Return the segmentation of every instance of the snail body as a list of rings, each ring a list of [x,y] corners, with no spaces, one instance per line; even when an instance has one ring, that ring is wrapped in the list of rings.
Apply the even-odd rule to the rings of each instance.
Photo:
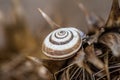
[[[60,28],[53,31],[46,37],[43,43],[42,50],[45,55],[53,59],[55,59],[59,60],[68,58],[74,55],[80,48],[82,44],[82,38],[84,37],[84,33],[79,30],[75,28],[70,27],[68,28]]]
[[[109,69],[110,65],[109,67],[110,62],[109,61],[109,57],[112,55],[108,55],[109,52],[108,47],[112,52],[114,57],[115,56],[120,56],[120,49],[119,51],[120,45],[119,47],[120,43],[120,14],[117,13],[120,12],[120,11],[118,3],[118,0],[113,0],[113,6],[112,6],[110,14],[106,24],[98,24],[102,22],[98,20],[96,19],[95,18],[95,22],[91,23],[95,30],[92,34],[89,34],[88,32],[88,36],[84,35],[84,33],[77,29],[72,27],[66,28],[60,28],[53,31],[46,37],[43,43],[42,50],[45,55],[52,59],[57,60],[64,60],[69,58],[72,57],[68,62],[68,66],[58,72],[58,73],[64,70],[62,80],[64,79],[66,80],[73,79],[74,76],[79,76],[75,74],[81,71],[80,69],[86,69],[83,71],[87,71],[91,77],[94,73],[97,75],[97,77],[101,77],[102,75],[106,74],[107,78],[105,79],[110,80]],[[47,21],[49,23],[55,26],[56,26],[49,18],[43,15]],[[99,70],[104,70],[106,71],[102,71],[100,74],[96,74],[95,72]],[[98,49],[100,54],[100,56],[99,56],[95,53],[98,53],[96,49]],[[98,68],[95,70],[91,69],[94,67]],[[106,51],[103,50],[104,46],[108,51],[104,50]],[[83,52],[79,52],[82,51],[80,48],[84,48],[83,49]],[[84,40],[85,38],[85,45],[83,44]],[[73,69],[77,66],[77,70]],[[98,47],[95,49],[94,45]],[[104,61],[104,63],[102,59],[106,59]],[[70,75],[69,74],[69,73],[73,75],[72,76]],[[40,12],[42,13],[41,9]],[[73,57],[71,56],[76,55]],[[94,18],[94,17],[95,16],[91,17]],[[91,18],[90,21],[92,20]],[[69,70],[74,70],[72,71]],[[96,23],[97,21],[98,23]],[[101,56],[102,54],[102,58]],[[81,77],[80,75],[79,77]],[[93,80],[92,78],[91,80]],[[103,55],[104,54],[106,55]],[[86,63],[87,62],[89,63]]]

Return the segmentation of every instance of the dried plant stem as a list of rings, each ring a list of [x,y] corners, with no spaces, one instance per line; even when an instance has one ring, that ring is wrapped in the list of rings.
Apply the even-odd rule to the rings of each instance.
[[[110,80],[110,74],[108,66],[109,66],[108,58],[108,54],[107,52],[104,62],[105,60],[105,70],[107,75],[107,79]]]
[[[60,25],[56,24],[50,17],[39,8],[38,9],[38,10],[46,21],[48,22],[52,29],[60,28]]]
[[[91,30],[92,27],[92,31],[94,28],[96,31],[97,27],[98,29],[102,27],[103,27],[103,26],[105,23],[105,21],[100,17],[96,15],[92,12],[92,13],[89,12],[82,3],[79,3],[78,5],[80,9],[81,9],[84,14],[86,18],[86,22],[87,20],[89,30]],[[90,27],[91,27],[91,28],[90,29]]]

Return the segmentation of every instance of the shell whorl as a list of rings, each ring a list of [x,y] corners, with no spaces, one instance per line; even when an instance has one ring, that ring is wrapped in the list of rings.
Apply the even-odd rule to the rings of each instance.
[[[80,37],[84,34],[82,32],[75,28],[71,28],[71,27],[69,28],[62,28],[55,30],[48,35],[45,39],[43,43],[42,50],[45,55],[53,59],[59,59],[57,60],[61,59],[65,59],[70,57],[74,55],[74,53],[75,53],[80,49],[82,42],[82,37]]]

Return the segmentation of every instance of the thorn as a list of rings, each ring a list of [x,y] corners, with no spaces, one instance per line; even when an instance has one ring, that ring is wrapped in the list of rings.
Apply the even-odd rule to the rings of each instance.
[[[30,56],[27,56],[28,59],[39,64],[43,64],[42,63],[38,58]]]
[[[99,69],[104,69],[104,63],[96,56],[95,52],[94,45],[90,45],[86,47],[85,50],[86,55],[89,62],[91,63]]]
[[[86,19],[86,20],[88,24],[89,25],[94,28],[101,28],[103,26],[104,22],[104,20],[100,17],[98,16],[93,13],[89,13],[89,12],[82,3],[78,3],[79,8],[80,8],[85,15]],[[91,29],[91,28],[90,27],[90,29]]]
[[[60,25],[57,24],[46,14],[39,8],[38,9],[39,13],[40,12],[43,17],[49,24],[53,29],[60,28]]]
[[[82,11],[85,15],[85,16],[89,16],[89,12],[88,11],[82,3],[78,3],[78,6]]]
[[[110,80],[110,75],[109,68],[108,64],[109,66],[108,55],[109,52],[108,51],[104,60],[105,64],[105,71],[107,75],[107,80]]]

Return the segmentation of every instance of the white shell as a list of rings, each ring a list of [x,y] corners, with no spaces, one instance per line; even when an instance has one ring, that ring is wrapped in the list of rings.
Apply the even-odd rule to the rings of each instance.
[[[55,30],[48,35],[45,39],[43,43],[43,48],[42,46],[43,53],[47,56],[51,58],[58,59],[62,59],[70,57],[74,55],[74,53],[76,53],[80,48],[82,43],[82,39],[81,35],[83,35],[83,33],[77,29],[75,28],[71,28],[72,27],[68,28],[62,28]]]

